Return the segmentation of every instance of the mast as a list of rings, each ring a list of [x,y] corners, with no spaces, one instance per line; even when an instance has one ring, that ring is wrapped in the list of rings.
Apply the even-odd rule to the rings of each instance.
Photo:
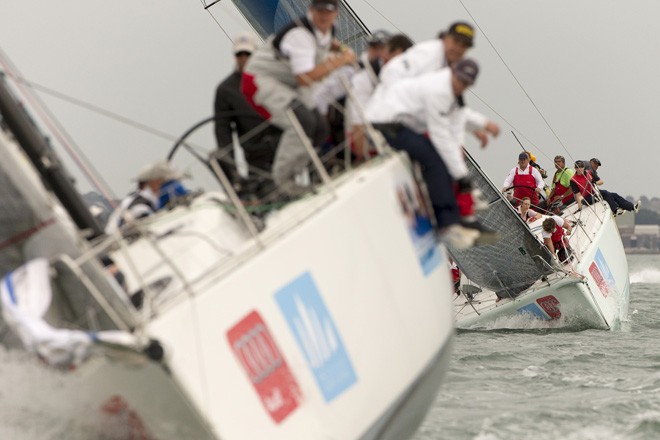
[[[4,74],[0,73],[0,112],[3,121],[13,134],[19,144],[44,180],[50,187],[74,221],[80,230],[88,229],[92,232],[92,238],[103,234],[102,228],[90,212],[84,201],[71,182],[71,178],[66,171],[61,162],[21,105],[17,101],[12,94],[6,82]]]

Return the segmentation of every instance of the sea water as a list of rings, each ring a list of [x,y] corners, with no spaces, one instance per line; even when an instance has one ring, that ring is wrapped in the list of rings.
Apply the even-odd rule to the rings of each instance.
[[[522,330],[459,331],[456,335],[450,370],[433,407],[413,440],[450,439],[498,440],[534,439],[601,440],[660,439],[660,320],[657,315],[660,305],[660,256],[629,256],[631,286],[629,319],[616,331],[590,330],[572,332],[534,328]],[[40,367],[33,358],[17,351],[0,349],[0,439],[41,440],[120,440],[121,436],[96,428],[94,414],[84,413],[72,420],[69,415],[77,405],[76,396],[67,392],[66,376]]]
[[[413,440],[448,439],[502,440],[522,439],[613,440],[660,439],[660,256],[628,256],[631,283],[629,317],[616,331],[590,330],[574,332],[533,328],[522,330],[459,331],[456,335],[450,370],[432,409]]]

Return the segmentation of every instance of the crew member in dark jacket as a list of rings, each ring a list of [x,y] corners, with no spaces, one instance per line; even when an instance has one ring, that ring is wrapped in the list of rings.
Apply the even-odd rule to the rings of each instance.
[[[265,120],[246,100],[240,89],[241,80],[244,67],[252,53],[256,50],[256,44],[254,38],[249,34],[245,33],[237,36],[234,40],[233,52],[236,60],[236,70],[231,74],[217,87],[214,106],[215,112],[215,132],[221,167],[235,186],[239,185],[239,177],[233,161],[233,145],[232,134],[235,129],[240,141],[248,164],[265,172],[270,172],[276,148],[281,131],[269,124]]]

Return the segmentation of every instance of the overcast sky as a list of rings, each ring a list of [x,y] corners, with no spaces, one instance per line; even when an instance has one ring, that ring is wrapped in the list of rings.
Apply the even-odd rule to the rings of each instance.
[[[660,195],[656,187],[656,146],[660,143],[659,122],[660,32],[656,31],[660,2],[649,0],[552,0],[449,0],[435,3],[428,0],[352,0],[350,4],[370,29],[401,30],[419,42],[433,37],[457,18],[477,24],[476,47],[468,54],[480,62],[482,73],[467,103],[499,123],[503,134],[483,152],[471,138],[467,146],[498,186],[516,162],[520,147],[509,131],[513,129],[548,170],[556,153],[566,155],[569,161],[598,157],[602,162],[601,174],[606,188],[624,195]],[[42,1],[6,0],[0,1],[0,45],[26,79],[152,127],[175,138],[211,113],[215,87],[234,68],[229,37],[249,28],[227,0],[205,11],[200,0],[118,0],[111,2],[80,0]],[[131,179],[143,165],[166,156],[174,141],[150,134],[44,94],[39,94],[119,197],[131,190]],[[210,127],[193,140],[211,150],[214,144]],[[181,167],[193,166],[190,157],[180,160]]]

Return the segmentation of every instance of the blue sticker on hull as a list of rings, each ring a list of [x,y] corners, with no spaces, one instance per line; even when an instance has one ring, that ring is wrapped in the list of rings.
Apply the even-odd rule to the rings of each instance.
[[[599,248],[595,255],[594,260],[600,271],[604,279],[605,279],[609,286],[615,286],[615,280],[613,275],[600,249]]]
[[[313,279],[308,271],[274,294],[275,298],[313,374],[326,402],[330,402],[357,382],[357,377],[340,335]]]
[[[546,315],[535,303],[532,303],[520,308],[516,311],[520,314],[530,314],[537,318],[544,320],[549,320],[549,319]]]
[[[417,186],[406,183],[399,185],[396,189],[396,193],[403,216],[404,215],[414,249],[425,277],[430,274],[442,263],[442,255],[439,249],[436,241],[434,229],[432,224],[421,192]]]

